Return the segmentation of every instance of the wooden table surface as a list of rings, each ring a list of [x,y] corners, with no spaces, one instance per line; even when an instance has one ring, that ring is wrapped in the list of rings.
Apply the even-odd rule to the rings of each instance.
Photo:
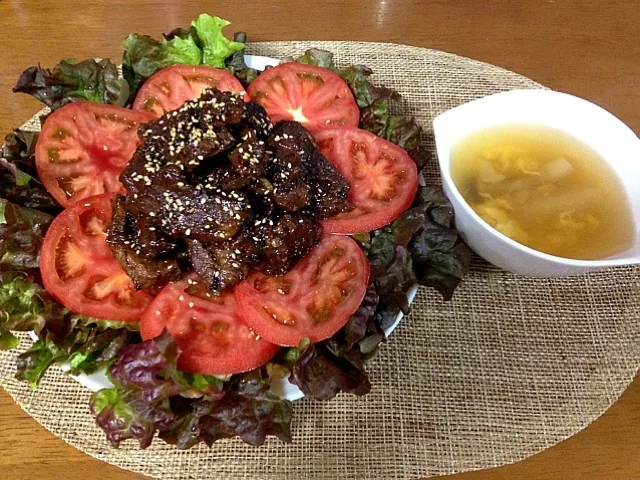
[[[595,102],[614,113],[638,133],[640,125],[640,0],[534,0],[524,1],[502,0],[333,0],[235,1],[157,0],[70,0],[44,1],[0,0],[0,130],[4,133],[38,110],[39,104],[29,97],[10,93],[20,71],[38,62],[50,68],[62,58],[109,57],[117,61],[121,54],[119,43],[127,34],[134,31],[158,36],[176,26],[185,26],[203,11],[231,20],[234,28],[247,31],[251,41],[282,40],[352,40],[396,42],[438,49],[492,63],[524,75],[550,87],[581,96]],[[590,479],[640,479],[640,379],[636,381],[614,407],[584,431],[557,446],[517,464],[496,469],[450,477],[457,480],[504,479]],[[5,391],[0,391],[0,477],[7,479],[85,480],[89,478],[108,478],[112,480],[145,478],[103,463],[81,453],[49,433],[15,405]]]

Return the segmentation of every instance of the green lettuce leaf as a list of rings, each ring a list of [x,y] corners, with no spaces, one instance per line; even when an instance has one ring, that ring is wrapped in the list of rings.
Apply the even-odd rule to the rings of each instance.
[[[113,389],[102,390],[94,394],[91,401],[91,409],[96,417],[96,422],[105,432],[110,442],[116,446],[125,439],[136,439],[142,448],[149,446],[156,432],[164,440],[183,450],[203,441],[209,445],[218,440],[237,436],[251,445],[262,445],[268,435],[274,435],[284,441],[290,441],[291,404],[270,393],[268,377],[263,377],[260,370],[232,377],[227,383],[213,376],[185,375],[177,370],[177,361],[180,351],[171,337],[166,332],[158,338],[126,347],[109,370],[109,377],[114,385]]]
[[[62,338],[55,338],[56,344],[64,353],[65,359],[70,365],[69,374],[85,373],[89,374],[110,366],[116,359],[123,348],[128,345],[140,342],[140,337],[137,331],[137,325],[120,322],[103,321],[86,317],[75,315],[68,329],[68,334]]]
[[[19,343],[19,338],[9,331],[0,329],[0,350],[7,350],[15,348]]]
[[[53,110],[74,101],[83,100],[95,102],[122,105],[128,96],[126,85],[120,81],[117,67],[107,59],[102,60],[88,59],[77,63],[72,60],[63,60],[51,70],[36,66],[28,67],[21,75],[12,91],[29,94],[42,102]]]
[[[114,446],[118,446],[122,441],[133,438],[139,441],[141,448],[146,448],[151,444],[154,434],[160,426],[168,426],[174,417],[170,409],[168,398],[164,398],[162,402],[149,401],[136,391],[119,389],[102,389],[92,395],[90,406],[92,412],[96,417],[96,423],[106,432],[108,441]]]
[[[41,331],[46,321],[41,314],[44,308],[43,303],[39,296],[39,287],[24,274],[2,272],[0,276],[0,334],[3,338],[2,348],[12,348],[17,346],[17,337],[12,335],[10,331]]]
[[[44,375],[48,368],[56,362],[66,359],[64,353],[51,340],[45,341],[38,341],[28,350],[19,356],[16,363],[17,367],[16,377],[18,380],[27,381],[32,389],[37,388],[41,379]]]
[[[72,313],[50,296],[42,286],[39,274],[39,257],[45,233],[53,217],[39,210],[19,206],[0,197],[0,349],[7,349],[17,347],[19,339],[13,332],[35,332],[40,339],[28,351],[19,356],[16,377],[29,382],[32,387],[36,386],[46,371],[52,364],[67,361],[71,366],[71,373],[91,373],[111,364],[125,345],[140,341],[136,325],[96,320]],[[30,150],[35,137],[18,132],[5,144],[3,153],[12,160],[12,165],[19,165],[26,169],[32,169]],[[29,185],[36,182],[31,178]]]
[[[179,63],[194,65],[198,65],[202,63],[203,55],[202,51],[198,46],[193,36],[189,35],[184,38],[177,36],[174,37],[170,40],[165,40],[164,44],[164,48],[166,51],[166,60],[171,64],[181,64]]]
[[[137,91],[145,80],[161,69],[176,63],[184,63],[178,59],[173,58],[173,63],[167,57],[167,52],[162,43],[149,36],[134,33],[127,36],[122,43],[123,52],[122,67],[123,75],[129,86],[130,90],[130,100],[134,97]],[[185,57],[185,63],[189,61],[189,57]]]
[[[36,283],[21,275],[16,275],[14,279],[0,284],[0,337],[11,335],[10,331],[35,331],[40,339],[26,352],[18,356],[16,378],[28,381],[31,387],[35,388],[48,368],[55,363],[68,362],[70,366],[69,374],[92,373],[112,364],[125,346],[140,341],[139,334],[135,331],[136,325],[98,320],[74,314],[56,302]],[[17,345],[17,339],[7,347],[12,348]]]
[[[129,35],[123,42],[123,75],[130,87],[130,100],[134,97],[137,91],[145,80],[163,68],[177,64],[198,65],[202,64],[225,69],[225,61],[235,53],[244,49],[244,43],[232,41],[223,36],[222,29],[230,23],[220,18],[202,14],[192,23],[192,27],[188,29],[177,28],[173,30],[160,41],[148,36],[135,33]]]
[[[192,24],[200,41],[202,48],[202,63],[213,67],[224,68],[226,59],[235,53],[244,49],[244,43],[237,42],[229,40],[223,35],[222,31],[224,27],[231,23],[226,20],[205,14],[201,14]]]

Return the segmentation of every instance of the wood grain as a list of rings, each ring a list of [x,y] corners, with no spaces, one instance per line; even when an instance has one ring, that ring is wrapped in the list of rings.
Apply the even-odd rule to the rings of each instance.
[[[125,0],[92,1],[78,0],[41,1],[0,0],[0,130],[6,132],[37,111],[40,105],[29,97],[10,93],[20,71],[38,62],[49,68],[63,58],[109,57],[117,61],[121,54],[119,43],[130,31],[156,35],[187,24],[201,12],[214,13],[230,20],[234,28],[246,30],[251,41],[282,40],[354,40],[395,42],[438,49],[492,63],[527,76],[550,87],[582,96],[613,112],[638,133],[640,129],[640,42],[639,1],[588,0],[482,1],[474,0],[320,0],[263,2],[259,1]],[[634,479],[640,477],[640,381],[636,381],[615,406],[583,432],[557,446],[516,465],[452,477],[458,480],[467,480]],[[50,434],[21,410],[0,389],[0,478],[11,480],[23,479],[76,480],[91,478],[128,479],[145,478],[89,458]]]

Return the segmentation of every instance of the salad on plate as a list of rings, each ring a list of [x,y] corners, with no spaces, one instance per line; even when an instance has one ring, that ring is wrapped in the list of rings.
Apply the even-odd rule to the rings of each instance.
[[[452,207],[438,187],[419,184],[427,155],[420,142],[421,128],[414,118],[391,114],[391,103],[400,99],[397,91],[370,83],[371,70],[364,66],[337,66],[330,52],[311,48],[296,58],[258,59],[244,54],[246,35],[238,32],[231,41],[221,33],[227,21],[203,13],[188,29],[178,28],[158,39],[133,33],[123,41],[122,73],[109,59],[63,60],[51,70],[36,65],[23,71],[13,91],[30,94],[45,103],[40,133],[21,128],[7,135],[0,160],[0,347],[15,348],[20,340],[15,332],[30,332],[36,342],[17,358],[17,377],[36,388],[50,366],[59,365],[90,387],[87,375],[99,379],[89,407],[113,446],[132,438],[147,448],[155,436],[182,449],[235,436],[252,445],[261,445],[269,435],[291,442],[292,401],[302,395],[314,400],[328,400],[341,392],[364,396],[372,387],[365,368],[403,314],[409,313],[410,294],[418,284],[436,289],[448,300],[468,269],[471,255],[454,228]]]

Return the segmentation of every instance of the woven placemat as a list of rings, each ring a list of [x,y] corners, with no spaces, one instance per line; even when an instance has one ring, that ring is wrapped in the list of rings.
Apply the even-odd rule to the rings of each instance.
[[[200,479],[411,479],[496,466],[520,460],[573,435],[603,413],[630,384],[640,365],[640,268],[621,268],[568,279],[532,279],[509,274],[476,259],[471,273],[450,302],[444,302],[431,290],[419,289],[409,318],[405,318],[369,368],[374,389],[363,398],[342,395],[329,402],[298,401],[294,405],[293,443],[286,445],[272,439],[258,449],[233,440],[181,452],[159,441],[143,452],[133,442],[126,442],[118,449],[111,449],[88,411],[90,392],[57,371],[48,374],[37,392],[14,380],[14,353],[0,353],[0,382],[22,408],[55,435],[92,456],[127,469],[166,480]],[[445,53],[414,47],[373,43],[335,42],[269,42],[249,45],[249,53],[281,57],[300,53],[311,45],[335,51],[339,64],[362,63],[375,69],[374,82],[398,89],[404,96],[402,112],[417,116],[426,129],[424,140],[432,150],[431,119],[441,111],[488,94],[516,88],[541,88],[535,82],[503,69]],[[432,164],[427,176],[437,182],[437,167]]]

